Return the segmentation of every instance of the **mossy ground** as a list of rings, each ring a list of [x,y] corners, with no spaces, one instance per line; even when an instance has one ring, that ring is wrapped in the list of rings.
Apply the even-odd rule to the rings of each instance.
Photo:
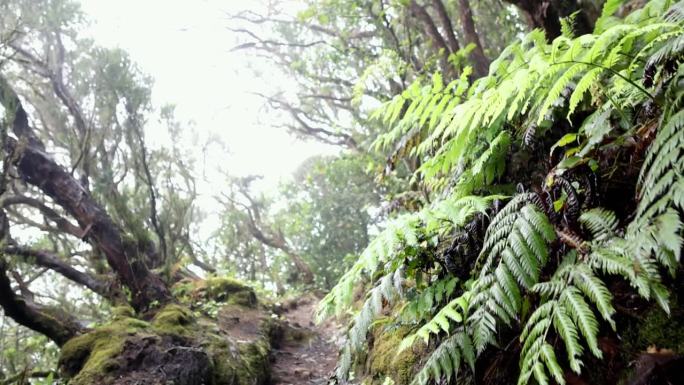
[[[207,279],[199,280],[184,279],[173,285],[172,292],[178,299],[181,303],[198,303],[210,301],[214,301],[222,303],[234,304],[249,307],[256,307],[258,303],[257,297],[253,289],[240,281],[229,277],[208,277]]]
[[[643,314],[643,319],[625,332],[624,339],[625,342],[624,347],[626,351],[639,352],[646,351],[649,347],[660,349],[668,349],[677,354],[684,354],[684,320],[682,317],[684,313],[681,308],[673,308],[670,316],[657,306],[653,306]]]
[[[407,327],[388,329],[381,325],[374,327],[372,332],[373,338],[373,342],[372,346],[369,350],[367,358],[367,371],[370,376],[369,381],[373,384],[382,384],[386,377],[391,378],[396,385],[406,385],[410,383],[416,371],[421,352],[419,347],[415,350],[407,349],[398,354],[398,348],[402,340],[411,330]]]
[[[149,328],[149,323],[134,318],[120,317],[109,324],[96,329],[88,333],[72,339],[62,347],[59,364],[64,374],[68,377],[74,376],[70,383],[74,385],[83,384],[93,384],[119,368],[118,356],[123,350],[124,344],[127,339],[142,333]]]
[[[277,326],[264,310],[260,308],[253,290],[235,279],[214,277],[204,281],[186,281],[174,286],[174,293],[181,296],[178,303],[169,304],[159,309],[149,322],[133,318],[134,312],[127,306],[114,308],[112,312],[112,322],[68,341],[61,350],[60,367],[65,378],[69,378],[69,385],[111,384],[120,380],[129,371],[154,373],[156,368],[145,368],[139,361],[140,351],[152,351],[158,356],[175,349],[193,350],[202,354],[210,365],[205,383],[216,385],[255,385],[266,384],[269,380],[269,354]],[[243,333],[236,335],[227,323],[196,308],[203,301],[208,301],[218,308],[216,313],[229,314],[224,316],[250,327],[254,332],[247,335]],[[168,363],[163,356],[149,361],[162,366]],[[145,384],[156,384],[155,379],[145,379]],[[169,377],[172,384],[186,384]],[[176,359],[172,365],[179,366]]]

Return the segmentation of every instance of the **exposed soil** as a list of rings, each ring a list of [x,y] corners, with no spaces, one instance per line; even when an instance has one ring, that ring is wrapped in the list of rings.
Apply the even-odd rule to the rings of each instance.
[[[289,329],[279,346],[273,350],[272,378],[272,385],[318,385],[327,384],[334,370],[337,360],[341,338],[341,326],[332,319],[318,325],[313,323],[314,311],[319,299],[312,295],[307,295],[285,305],[282,315],[288,322]]]

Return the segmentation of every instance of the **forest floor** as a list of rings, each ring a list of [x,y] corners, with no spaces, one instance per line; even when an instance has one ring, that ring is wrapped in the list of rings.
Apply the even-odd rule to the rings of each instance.
[[[317,325],[313,322],[315,309],[319,299],[312,295],[306,295],[285,305],[282,315],[287,321],[290,328],[288,335],[273,352],[272,375],[272,385],[323,385],[328,383],[336,364],[342,335],[342,327],[332,319]]]

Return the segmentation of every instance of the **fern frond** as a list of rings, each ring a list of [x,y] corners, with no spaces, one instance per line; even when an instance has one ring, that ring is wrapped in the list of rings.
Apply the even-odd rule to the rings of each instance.
[[[571,287],[564,291],[560,297],[560,301],[564,306],[566,314],[570,315],[584,337],[585,341],[592,352],[596,357],[601,358],[602,354],[598,346],[597,333],[598,335],[598,323],[593,312],[580,293],[577,289]]]
[[[465,361],[473,370],[474,366],[475,354],[469,335],[460,328],[452,335],[446,339],[435,349],[419,372],[416,375],[410,385],[425,385],[432,379],[440,379],[443,375],[448,380],[457,376],[460,370],[461,362]]]
[[[600,280],[586,264],[581,264],[572,272],[574,285],[595,305],[602,317],[606,321],[614,328],[615,326],[612,317],[615,311],[612,305],[612,295],[601,279]]]
[[[439,310],[432,319],[426,323],[414,334],[409,335],[402,340],[399,349],[400,352],[413,345],[416,338],[420,337],[427,345],[431,334],[438,334],[443,331],[449,334],[451,327],[451,323],[461,323],[468,308],[468,303],[471,293],[467,292],[448,303]]]
[[[580,223],[586,227],[590,232],[595,240],[604,240],[610,238],[615,235],[617,229],[618,221],[614,212],[601,208],[596,208],[582,213],[579,218]]]
[[[584,97],[585,93],[593,86],[599,81],[599,77],[605,69],[598,67],[590,70],[582,76],[582,78],[578,81],[572,94],[570,98],[567,116],[569,118],[573,113]]]
[[[599,33],[605,30],[613,16],[624,2],[626,0],[607,0],[604,4],[601,15],[597,20],[595,24],[595,33]]]
[[[565,89],[570,87],[570,83],[579,72],[586,69],[587,65],[583,63],[576,63],[567,69],[555,82],[548,92],[546,98],[540,107],[536,124],[540,124],[547,119],[547,114],[551,108],[552,105],[559,105],[557,101],[561,98],[561,94]]]

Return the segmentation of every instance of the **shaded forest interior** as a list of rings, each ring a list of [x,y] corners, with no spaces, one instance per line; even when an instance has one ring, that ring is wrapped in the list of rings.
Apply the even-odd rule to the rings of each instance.
[[[211,40],[215,48],[240,57],[240,71],[249,71],[260,122],[299,141],[325,146],[272,186],[230,160],[230,140],[185,120],[173,105],[158,105],[154,80],[125,49],[104,47],[88,34],[89,16],[77,0],[6,0],[0,2],[0,309],[0,385],[51,384],[247,385],[290,384],[425,385],[431,384],[646,385],[684,383],[684,285],[681,262],[684,228],[684,0],[318,0],[250,2],[220,16],[234,42]],[[249,148],[277,165],[262,146],[273,139],[265,137]]]

